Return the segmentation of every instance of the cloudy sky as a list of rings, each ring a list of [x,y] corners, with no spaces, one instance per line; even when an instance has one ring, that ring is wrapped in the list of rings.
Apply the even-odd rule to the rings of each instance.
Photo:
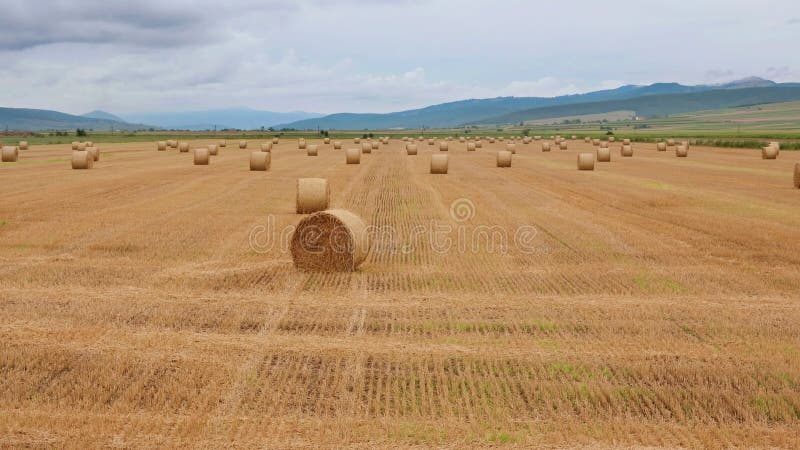
[[[101,108],[116,114],[242,107],[276,111],[352,112],[388,112],[459,99],[504,96],[552,96],[634,84],[669,81],[693,84],[722,82],[753,75],[780,81],[800,81],[800,3],[796,0],[673,0],[667,3],[636,0],[565,0],[557,2],[522,0],[139,0],[0,0],[0,106],[53,109],[78,114]]]

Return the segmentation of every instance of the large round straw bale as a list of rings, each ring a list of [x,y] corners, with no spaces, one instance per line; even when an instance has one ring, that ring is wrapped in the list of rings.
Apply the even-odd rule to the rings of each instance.
[[[371,143],[367,142],[363,142],[361,145],[362,154],[363,153],[371,153],[372,151],[372,147]]]
[[[238,145],[239,149],[246,149],[248,145],[248,142],[245,140],[240,140]]]
[[[560,150],[566,150],[568,149],[568,145],[566,141],[563,141],[559,144]]]
[[[194,151],[194,165],[208,165],[210,160],[210,153],[208,148],[195,148]]]
[[[433,146],[435,143],[434,139],[429,139],[428,141],[428,145],[431,146]]]
[[[611,150],[608,148],[599,148],[596,150],[597,156],[597,161],[600,162],[611,162]]]
[[[584,142],[587,143],[591,143],[591,139],[588,137],[584,137]]]
[[[476,151],[477,145],[477,144],[473,142],[469,142],[468,144],[467,142],[467,151]]]
[[[657,151],[665,151],[667,150],[667,146],[666,142],[658,142],[657,145]]]
[[[551,150],[551,144],[548,142],[542,142],[541,146],[542,148],[542,152],[550,152]]]
[[[279,143],[279,138],[276,137],[272,139],[272,144],[274,145],[278,145]]]
[[[334,149],[338,150],[342,149],[342,142],[340,141],[334,141],[333,145]]]
[[[209,153],[209,155],[214,156],[218,155],[218,146],[215,144],[210,144],[207,146]]]
[[[354,141],[355,144],[359,144],[361,143],[361,139],[359,138],[355,138]]]
[[[464,143],[466,140],[462,135],[460,138],[459,136],[459,141],[460,143]]]
[[[72,150],[77,150],[80,143],[78,141],[74,141],[70,144],[72,145]]]
[[[325,139],[324,137],[324,144],[329,145],[331,141],[330,138],[326,137]]]
[[[675,146],[675,139],[668,139],[667,141],[667,145],[670,146]]]
[[[800,189],[800,163],[796,163],[794,167],[794,187]]]
[[[249,165],[251,171],[269,171],[271,164],[271,152],[256,151],[258,152],[251,152],[250,160]]]
[[[178,146],[178,141],[176,140],[167,140],[167,146],[170,148],[177,148]]]
[[[302,150],[306,149],[307,145],[306,141],[303,139],[299,139],[298,142],[298,149]]]
[[[449,146],[448,142],[444,141],[441,141],[439,144],[439,150],[442,151],[447,151],[449,150]]]
[[[157,144],[157,151],[166,151],[167,149],[167,145],[166,141],[159,141]],[[73,149],[75,149],[74,146]]]
[[[406,144],[406,149],[407,155],[417,155],[418,152],[418,148],[416,144]]]
[[[579,153],[577,156],[577,166],[578,170],[594,170],[595,162],[595,157],[594,153]]]
[[[512,143],[507,143],[506,146],[506,150],[512,153],[512,154],[516,154],[516,144]]]
[[[325,210],[328,208],[330,193],[329,187],[327,179],[315,178],[299,178],[297,182],[296,211],[299,214],[307,214]]]
[[[360,264],[367,258],[370,250],[370,236],[366,225],[357,215],[345,210],[327,210],[314,213],[300,221],[293,234],[290,248],[295,267],[301,270],[319,272],[342,272],[355,271]]]
[[[620,152],[622,157],[632,157],[633,155],[633,150],[632,146],[628,145],[623,145],[621,148]]]
[[[20,150],[27,150],[29,146],[27,141],[20,141],[18,144],[19,151]]]
[[[2,152],[1,150],[2,155],[0,159],[3,162],[17,162],[19,154],[19,148],[16,146],[2,146]]]
[[[593,146],[600,146],[601,142],[600,139],[593,139],[592,142]]]
[[[188,152],[189,150],[189,143],[187,142],[181,142],[178,147],[180,152]]]
[[[676,153],[676,157],[687,157],[688,155],[688,149],[686,146],[680,145],[681,146],[677,146],[675,151]]]
[[[92,141],[86,141],[85,143],[87,148],[90,147],[94,147],[94,142]]]
[[[346,164],[360,164],[361,154],[361,150],[358,148],[348,148],[345,153],[346,153]]]
[[[577,140],[577,136],[576,135],[572,135],[571,138],[571,140]]]
[[[373,141],[371,144],[371,149],[374,150],[378,150],[379,148],[379,142],[377,141]]]
[[[531,138],[526,136],[527,137],[523,137],[522,142],[522,143],[526,145],[531,143]]]
[[[605,141],[603,141],[598,145],[602,148],[608,148],[609,146],[609,142]]]
[[[86,149],[86,144],[84,143],[79,143],[76,149],[74,150],[79,151],[85,151]]]
[[[490,144],[494,144],[496,141],[496,139],[494,138],[489,138],[488,140]]]
[[[778,154],[778,150],[774,147],[769,146],[767,147],[762,148],[762,159],[771,159],[769,160],[777,159]]]
[[[430,173],[433,174],[448,174],[449,154],[439,154],[431,154]]]
[[[624,139],[623,140],[623,145],[629,145],[631,144],[631,140],[627,138],[626,138]]]
[[[497,152],[497,167],[511,167],[512,157],[512,152],[502,150]]]
[[[318,156],[318,146],[313,144],[307,146],[307,155],[310,156]]]
[[[260,146],[260,150],[263,152],[271,152],[273,145],[271,142],[266,142],[268,143],[261,143]]]
[[[221,148],[226,148],[227,145],[227,141],[223,139],[218,142],[218,147]]]
[[[482,148],[482,141],[478,140],[476,141],[475,142],[475,147],[478,149]]]
[[[91,154],[87,151],[83,150],[84,151],[73,151],[71,159],[71,165],[72,169],[89,169],[93,167],[93,159]]]
[[[608,139],[608,141],[613,143],[616,140],[614,136],[610,136]]]
[[[100,156],[100,152],[99,148],[93,146],[91,147],[87,147],[85,151],[89,152],[92,157],[93,161],[99,161]]]

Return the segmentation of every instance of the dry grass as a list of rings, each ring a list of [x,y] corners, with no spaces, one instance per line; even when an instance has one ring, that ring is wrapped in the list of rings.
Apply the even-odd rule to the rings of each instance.
[[[597,166],[592,174],[575,171],[575,153],[593,151],[592,145],[573,141],[568,151],[543,153],[535,146],[520,146],[510,170],[492,170],[501,142],[470,153],[460,144],[449,150],[451,176],[430,176],[428,163],[438,148],[421,145],[419,158],[407,158],[399,139],[352,166],[331,150],[309,159],[287,138],[275,147],[270,175],[248,171],[249,152],[222,149],[207,169],[192,166],[192,154],[153,151],[155,144],[103,144],[103,157],[91,171],[70,170],[70,146],[33,145],[22,162],[0,164],[6,201],[0,207],[0,448],[39,447],[439,447],[544,446],[785,447],[800,447],[800,206],[798,192],[789,182],[800,154],[785,151],[778,160],[763,161],[755,151],[693,147],[691,159],[679,160],[649,144],[636,144],[636,156]],[[369,224],[397,226],[399,238],[373,237],[373,251],[356,273],[312,274],[295,271],[290,255],[275,248],[256,253],[250,246],[250,232],[272,216],[277,229],[296,224],[295,179],[324,176],[331,184],[331,207],[352,210]],[[439,252],[413,228],[428,225],[511,230],[525,224],[536,227],[535,252]],[[462,197],[476,205],[473,219],[459,223],[450,216],[450,205]],[[193,149],[213,141],[192,141]]]

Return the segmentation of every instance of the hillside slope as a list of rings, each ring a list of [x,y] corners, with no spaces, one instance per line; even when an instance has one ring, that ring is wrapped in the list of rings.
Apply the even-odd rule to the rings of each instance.
[[[0,108],[0,127],[4,129],[24,131],[53,130],[64,131],[79,128],[98,131],[105,130],[134,130],[151,128],[147,125],[127,123],[111,120],[72,115],[55,111],[36,109],[14,108]]]

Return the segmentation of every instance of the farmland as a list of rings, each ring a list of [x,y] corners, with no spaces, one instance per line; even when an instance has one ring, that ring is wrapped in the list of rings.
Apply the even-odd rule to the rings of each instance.
[[[193,166],[189,153],[158,152],[152,135],[147,142],[113,142],[112,138],[97,139],[103,155],[93,170],[70,170],[68,144],[32,145],[16,163],[0,163],[3,196],[0,212],[0,447],[263,447],[412,446],[799,447],[800,438],[800,190],[792,188],[792,171],[800,152],[784,151],[777,160],[762,160],[754,150],[692,146],[688,159],[655,150],[655,143],[635,143],[634,158],[619,158],[619,144],[612,144],[613,160],[586,172],[575,170],[576,153],[594,149],[581,141],[569,141],[569,150],[541,153],[538,143],[518,144],[511,169],[495,168],[495,154],[504,143],[487,144],[473,153],[453,140],[448,175],[430,175],[429,160],[438,147],[419,143],[419,156],[406,156],[399,138],[361,158],[360,165],[344,165],[344,152],[318,141],[319,157],[309,157],[289,138],[274,147],[269,172],[249,172],[248,157],[262,141],[251,139],[247,151],[230,144],[206,166]],[[302,216],[295,214],[295,182],[303,176],[329,179],[332,207],[351,210],[375,228],[370,256],[355,273],[304,273],[295,269],[283,241]],[[194,133],[191,147],[217,142]]]

